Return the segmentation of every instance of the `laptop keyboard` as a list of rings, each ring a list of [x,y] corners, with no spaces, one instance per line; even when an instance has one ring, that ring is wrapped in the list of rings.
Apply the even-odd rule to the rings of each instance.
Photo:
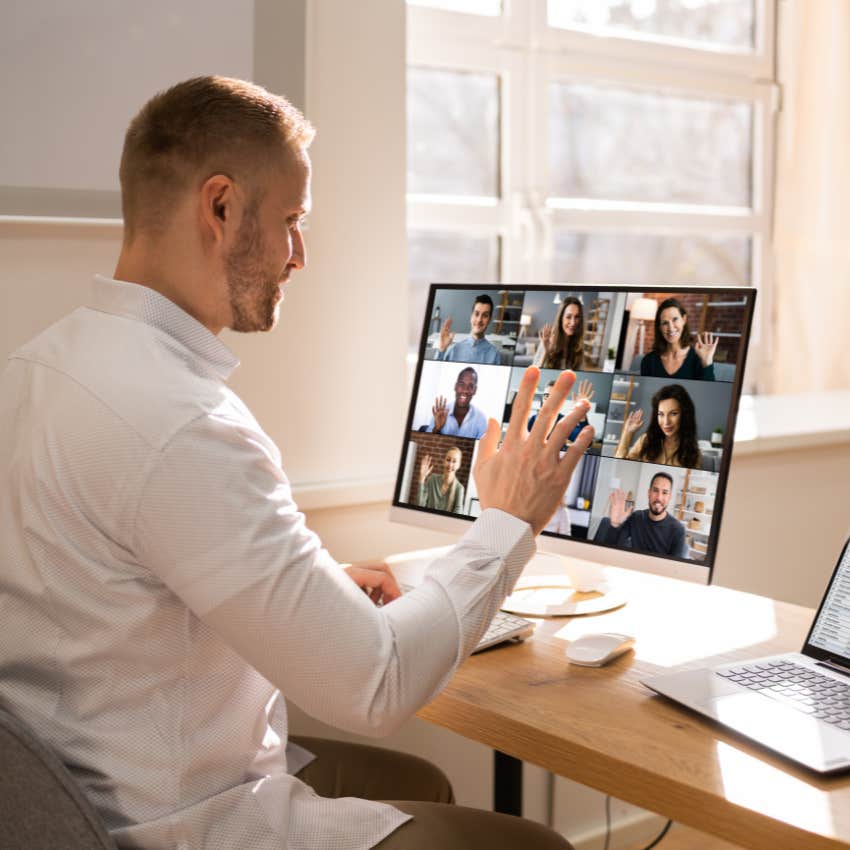
[[[718,675],[747,688],[788,704],[804,713],[827,722],[841,729],[850,731],[850,685],[787,660],[776,660],[749,664],[717,671]]]

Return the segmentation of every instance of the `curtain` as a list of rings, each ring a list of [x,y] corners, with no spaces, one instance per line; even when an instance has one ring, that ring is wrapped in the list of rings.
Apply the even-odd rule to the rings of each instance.
[[[765,375],[769,392],[788,394],[850,387],[850,174],[850,2],[846,0],[783,0],[780,4],[778,74],[783,93],[782,109],[779,113],[774,241],[775,281],[772,310],[773,350]]]

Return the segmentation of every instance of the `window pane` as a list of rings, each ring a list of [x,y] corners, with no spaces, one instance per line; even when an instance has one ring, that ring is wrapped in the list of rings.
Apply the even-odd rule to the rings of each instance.
[[[442,9],[451,11],[492,16],[498,16],[502,14],[502,0],[407,0],[409,5],[414,5]]]
[[[434,282],[453,283],[500,282],[500,239],[496,236],[474,236],[433,231],[411,230],[408,234],[408,260],[410,292],[409,325],[409,342],[412,347],[417,348],[420,341],[429,284]]]
[[[567,283],[658,285],[749,285],[751,281],[751,238],[742,236],[670,235],[620,233],[558,232],[555,237],[552,280]]]
[[[713,46],[752,51],[754,44],[755,0],[548,0],[548,21],[552,27],[588,29],[609,34],[638,35],[692,41],[708,47]]]
[[[744,102],[690,98],[643,90],[560,83],[552,83],[550,90],[550,178],[555,196],[590,199],[697,204],[750,207],[751,203],[752,133],[752,105]]]
[[[422,194],[499,197],[499,117],[500,109],[499,78],[496,74],[470,73],[408,67],[407,90],[408,116],[407,193]]]

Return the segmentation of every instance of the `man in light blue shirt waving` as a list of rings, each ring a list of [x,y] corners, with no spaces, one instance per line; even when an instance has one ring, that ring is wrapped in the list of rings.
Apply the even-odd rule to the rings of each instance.
[[[500,365],[501,361],[499,350],[485,339],[485,334],[491,320],[493,311],[493,302],[489,295],[481,294],[475,298],[470,319],[470,335],[454,344],[454,335],[451,331],[451,318],[446,319],[441,329],[436,345],[437,350],[435,359],[444,361],[474,363],[489,365]]]
[[[450,409],[446,398],[442,396],[437,397],[432,408],[432,415],[426,431],[451,436],[471,437],[479,440],[487,430],[488,419],[481,410],[470,403],[477,390],[478,375],[474,368],[468,367],[460,371],[455,387],[455,403]]]

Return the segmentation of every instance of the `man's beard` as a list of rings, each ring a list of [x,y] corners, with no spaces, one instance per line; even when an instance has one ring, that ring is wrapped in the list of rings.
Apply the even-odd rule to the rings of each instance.
[[[660,509],[656,510],[654,503],[650,503],[649,506],[650,513],[654,516],[659,516],[663,515],[666,511],[666,506],[661,507]]]
[[[225,259],[225,268],[232,318],[231,329],[238,332],[268,331],[274,327],[277,317],[278,289],[276,272],[263,268],[262,261],[265,251],[265,245],[258,223],[257,204],[252,204],[247,208],[238,232],[235,246]]]

